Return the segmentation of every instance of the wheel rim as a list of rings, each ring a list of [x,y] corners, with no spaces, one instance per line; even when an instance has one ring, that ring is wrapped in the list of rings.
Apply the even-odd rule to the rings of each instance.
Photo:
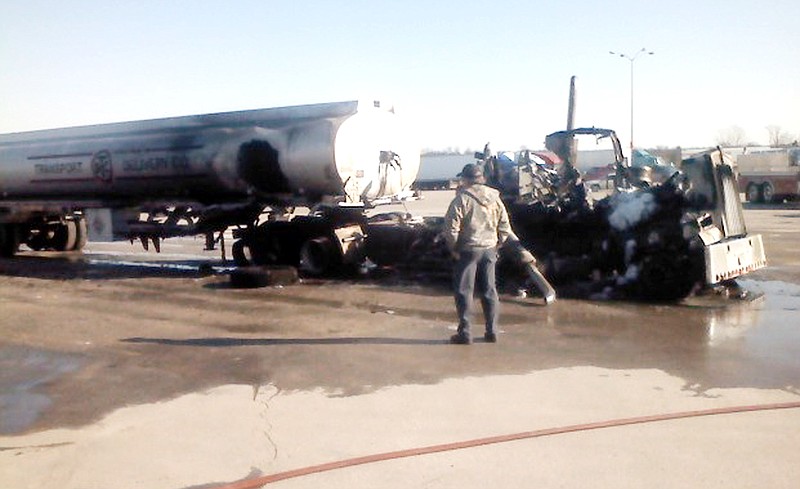
[[[335,259],[333,246],[328,238],[324,237],[319,237],[306,241],[301,248],[299,268],[304,272],[314,275],[321,275],[330,271],[332,265]]]
[[[765,184],[763,188],[762,192],[764,199],[765,202],[771,202],[774,196],[774,190],[771,184]]]
[[[71,220],[68,220],[61,224],[56,225],[53,237],[50,244],[52,249],[56,251],[70,251],[74,249],[77,237],[77,226],[75,222]]]
[[[747,188],[746,196],[748,201],[753,202],[758,202],[760,193],[758,186],[754,184],[750,184]]]
[[[247,266],[252,264],[252,257],[250,251],[249,246],[247,246],[243,240],[238,240],[233,243],[232,248],[232,254],[234,262],[238,267]]]

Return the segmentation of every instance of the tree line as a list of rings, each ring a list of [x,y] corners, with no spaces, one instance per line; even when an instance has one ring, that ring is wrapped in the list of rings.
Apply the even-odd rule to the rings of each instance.
[[[720,131],[717,138],[717,144],[722,147],[758,146],[759,144],[748,139],[745,131],[741,127],[734,125]],[[766,129],[768,136],[768,145],[772,147],[780,147],[797,146],[800,136],[795,136],[786,131],[780,125],[767,125]]]

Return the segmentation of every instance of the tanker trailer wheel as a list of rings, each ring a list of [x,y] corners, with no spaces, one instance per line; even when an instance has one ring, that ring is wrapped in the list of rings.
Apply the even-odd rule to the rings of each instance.
[[[775,196],[774,188],[771,183],[768,182],[763,184],[761,190],[761,194],[765,203],[772,203]]]
[[[252,265],[253,261],[251,253],[250,248],[243,239],[239,239],[233,243],[231,251],[235,265],[239,267],[244,267]]]
[[[49,242],[51,248],[56,251],[70,251],[74,249],[77,241],[77,226],[75,221],[69,220],[61,224],[56,225],[56,227],[50,243]]]
[[[15,255],[19,248],[20,242],[20,233],[17,225],[11,224],[6,224],[4,225],[0,224],[0,257],[10,258]]]
[[[762,201],[762,195],[760,186],[754,183],[751,183],[747,186],[745,195],[748,202],[757,203]]]
[[[336,247],[329,237],[321,236],[320,237],[312,238],[303,243],[300,252],[299,268],[301,272],[314,276],[320,276],[331,272],[337,268],[341,263],[341,258]]]
[[[84,217],[76,218],[74,222],[76,230],[76,235],[75,242],[71,250],[78,251],[82,250],[86,245],[88,241],[88,227],[86,219]]]

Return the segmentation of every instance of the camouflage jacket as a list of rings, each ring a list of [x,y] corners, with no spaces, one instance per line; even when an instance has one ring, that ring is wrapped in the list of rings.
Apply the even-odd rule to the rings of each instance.
[[[508,213],[500,197],[500,191],[482,184],[474,184],[458,190],[445,215],[445,237],[450,250],[456,252],[468,250],[495,247],[503,243],[512,233]]]

